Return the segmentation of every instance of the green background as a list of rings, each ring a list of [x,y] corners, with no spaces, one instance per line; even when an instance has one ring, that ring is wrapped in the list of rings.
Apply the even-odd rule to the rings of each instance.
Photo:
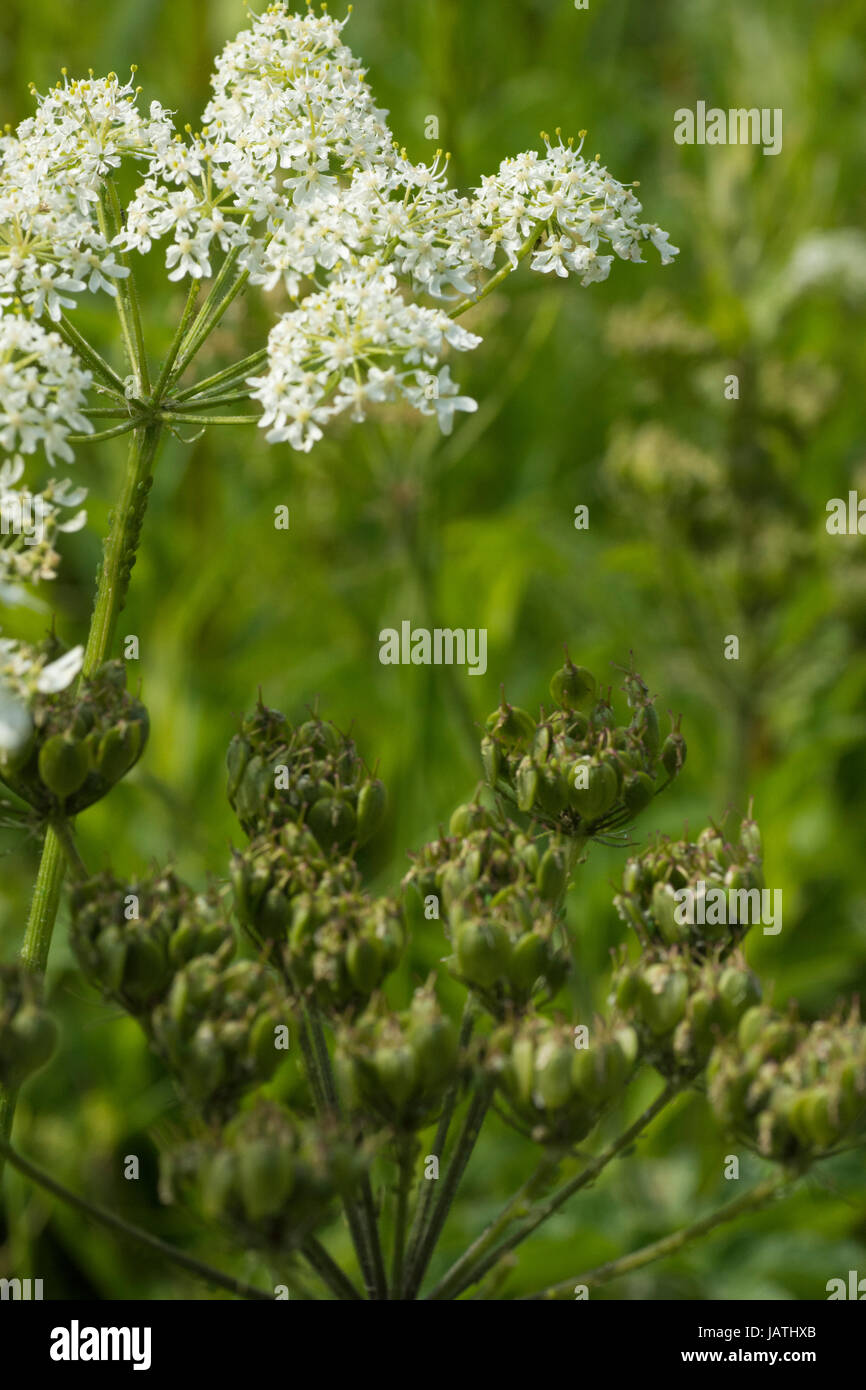
[[[335,431],[307,457],[266,444],[251,426],[164,444],[128,606],[118,632],[140,637],[139,676],[154,728],[147,754],[130,778],[78,822],[84,860],[132,876],[169,859],[196,884],[225,875],[230,841],[243,838],[224,797],[224,748],[255,695],[295,716],[310,702],[354,734],[391,789],[391,818],[374,881],[386,889],[478,780],[477,729],[504,687],[514,702],[537,708],[563,647],[614,687],[631,650],[662,711],[681,711],[690,752],[684,775],[634,831],[693,829],[752,797],[765,840],[767,886],[783,889],[783,933],[749,941],[746,953],[778,1005],[796,996],[810,1018],[866,987],[866,897],[862,877],[866,758],[866,571],[862,538],[826,534],[825,503],[866,483],[862,388],[866,363],[863,139],[864,11],[856,1],[722,0],[684,4],[594,0],[581,12],[568,0],[357,2],[346,36],[413,159],[450,149],[454,179],[464,188],[551,129],[588,130],[587,144],[621,180],[639,179],[648,217],[668,229],[682,253],[673,266],[615,264],[609,282],[588,289],[524,271],[466,321],[486,342],[452,364],[455,377],[481,408],[442,440],[434,425],[394,414]],[[105,1008],[73,969],[62,913],[50,964],[49,999],[62,1027],[62,1051],[23,1093],[15,1141],[67,1183],[243,1275],[267,1279],[261,1268],[156,1199],[156,1152],[181,1123],[171,1091],[129,1021]],[[30,112],[29,80],[43,91],[59,72],[138,68],[142,88],[194,125],[206,99],[212,56],[244,21],[234,0],[121,0],[116,4],[7,0],[0,18],[0,118],[13,124]],[[862,1155],[817,1170],[790,1200],[603,1291],[607,1298],[823,1298],[826,1280],[866,1266]],[[509,1291],[537,1289],[660,1236],[733,1194],[721,1177],[725,1147],[700,1096],[679,1101],[633,1161],[618,1164],[524,1246]],[[10,1212],[0,1274],[43,1277],[51,1297],[205,1297],[200,1289],[9,1176]],[[122,468],[123,442],[80,449],[73,476],[90,487],[88,528],[63,540],[63,566],[48,598],[67,641],[84,639],[101,535]],[[594,846],[569,902],[576,953],[575,1018],[603,1004],[610,949],[625,937],[610,901],[624,853]],[[493,1120],[473,1160],[436,1264],[455,1256],[531,1168],[530,1147]],[[379,665],[377,633],[409,617],[416,626],[487,627],[488,673]],[[696,104],[783,108],[783,152],[674,144],[674,110]],[[0,957],[11,960],[22,935],[38,846],[3,831],[0,876]],[[261,343],[273,312],[253,297],[238,304],[202,358],[202,371]],[[155,354],[167,345],[183,292],[166,288],[157,252],[144,270],[148,335]],[[437,932],[413,946],[410,976],[423,977],[445,951]],[[39,637],[47,616],[10,611],[1,618],[6,634]],[[78,320],[98,341],[109,319],[91,300]],[[629,1097],[628,1115],[650,1100],[658,1083],[646,1077]],[[141,1182],[121,1178],[127,1153],[142,1155]],[[723,660],[724,639],[739,636],[740,661]],[[290,531],[273,526],[277,505],[290,506]],[[590,507],[589,530],[574,529],[576,505]],[[739,376],[739,401],[723,396],[728,374]],[[439,142],[424,139],[429,115],[439,118]]]

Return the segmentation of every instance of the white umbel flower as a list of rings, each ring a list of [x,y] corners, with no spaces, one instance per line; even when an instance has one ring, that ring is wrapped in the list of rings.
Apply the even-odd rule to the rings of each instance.
[[[86,393],[91,384],[91,374],[81,366],[74,352],[59,336],[17,314],[0,314],[0,450],[32,454],[41,446],[52,464],[56,457],[72,462],[73,453],[67,439],[70,434],[92,432],[91,422],[81,413]]]

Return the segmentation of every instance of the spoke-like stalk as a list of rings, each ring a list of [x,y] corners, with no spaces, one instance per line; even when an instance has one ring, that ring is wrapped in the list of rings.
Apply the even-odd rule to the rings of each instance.
[[[572,1278],[550,1286],[538,1293],[524,1297],[530,1300],[550,1300],[573,1296],[576,1286],[584,1286],[590,1291],[620,1276],[642,1268],[655,1261],[676,1253],[687,1245],[722,1225],[764,1205],[797,1179],[799,1174],[786,1171],[771,1177],[726,1206],[693,1224],[627,1255],[597,1267]]]
[[[541,1190],[560,1160],[553,1156],[545,1158],[524,1186],[453,1266],[429,1295],[430,1300],[452,1299],[479,1280],[507,1254],[524,1240],[578,1191],[592,1182],[617,1155],[630,1146],[649,1124],[673,1099],[682,1089],[679,1083],[669,1082],[653,1103],[596,1158],[591,1161],[547,1200],[532,1210],[521,1212],[527,1201]],[[526,1221],[501,1244],[496,1247],[495,1242],[511,1222],[522,1214],[526,1216]]]
[[[508,262],[495,274],[484,285],[477,295],[466,298],[458,303],[449,313],[449,317],[457,318],[481,302],[499,286],[517,267],[521,263],[532,249],[540,234],[541,229],[538,225],[526,239],[516,253],[515,263]]]
[[[362,1301],[360,1293],[335,1262],[325,1248],[316,1238],[311,1236],[301,1246],[302,1253],[316,1272],[337,1298],[343,1301]]]
[[[173,398],[178,401],[185,402],[194,397],[198,398],[207,395],[216,388],[223,389],[226,382],[242,378],[266,363],[268,354],[267,347],[257,350],[245,358],[177,393]]]
[[[479,1134],[491,1100],[494,1084],[492,1079],[486,1077],[479,1085],[470,1103],[455,1150],[448,1164],[445,1179],[430,1222],[420,1242],[414,1262],[406,1280],[406,1297],[413,1300],[417,1294]]]
[[[152,395],[155,403],[160,403],[169,380],[195,308],[200,290],[200,280],[192,280],[182,316],[164,361]]]
[[[27,1178],[87,1217],[148,1248],[207,1283],[226,1290],[243,1300],[270,1301],[274,1295],[246,1284],[163,1241],[149,1232],[132,1224],[109,1210],[80,1196],[64,1186],[14,1150],[4,1138],[0,1138],[0,1155]]]
[[[414,1160],[414,1147],[411,1140],[401,1142],[398,1157],[398,1171],[397,1202],[394,1235],[391,1284],[389,1296],[391,1300],[401,1300],[403,1295],[404,1261],[406,1239],[409,1198]]]
[[[182,413],[171,410],[166,410],[160,413],[160,420],[169,423],[180,422],[201,425],[233,425],[249,423],[258,423],[260,417],[252,415],[226,416],[213,416],[205,415],[201,416],[189,413]]]
[[[412,1225],[405,1264],[407,1271],[412,1269],[432,1212],[435,1195],[435,1182],[429,1180],[424,1183],[423,1191],[418,1200]],[[460,1093],[460,1084],[457,1080],[449,1090],[439,1119],[433,1145],[433,1154],[438,1158],[440,1165],[443,1161],[449,1132]],[[470,996],[465,1003],[459,1036],[458,1055],[462,1057],[468,1047],[476,1017],[475,1007]]]
[[[182,345],[170,377],[172,381],[178,380],[196,355],[225,312],[236,295],[247,282],[249,272],[245,271],[239,275],[226,293],[222,294],[223,287],[235,268],[239,254],[239,248],[233,248],[226,257],[197,316]]]
[[[87,339],[83,337],[66,315],[62,315],[56,326],[61,336],[72,346],[85,364],[96,376],[101,378],[104,386],[125,400],[124,382]]]

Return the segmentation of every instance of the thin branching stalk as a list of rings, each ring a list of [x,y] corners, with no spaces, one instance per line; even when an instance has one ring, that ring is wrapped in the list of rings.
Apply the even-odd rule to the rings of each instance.
[[[115,1232],[148,1248],[206,1283],[223,1289],[243,1300],[270,1301],[273,1295],[234,1278],[189,1255],[105,1208],[84,1198],[67,1188],[16,1151],[4,1138],[0,1138],[0,1155],[27,1178],[65,1203]]]
[[[429,1295],[430,1300],[453,1299],[481,1278],[507,1254],[523,1241],[577,1192],[595,1180],[614,1158],[633,1143],[659,1113],[680,1093],[682,1086],[676,1082],[669,1082],[651,1105],[596,1158],[534,1210],[528,1209],[527,1205],[547,1183],[561,1160],[561,1155],[553,1154],[542,1159],[538,1167],[520,1190],[446,1274]],[[494,1243],[513,1221],[520,1216],[527,1218],[522,1226],[498,1246]]]
[[[618,1259],[606,1263],[568,1280],[549,1286],[536,1294],[524,1296],[528,1300],[551,1300],[574,1296],[575,1288],[584,1285],[589,1292],[621,1276],[638,1270],[655,1261],[677,1253],[688,1245],[721,1226],[761,1207],[780,1194],[783,1189],[796,1181],[799,1173],[783,1171],[770,1177],[726,1206],[691,1225]]]

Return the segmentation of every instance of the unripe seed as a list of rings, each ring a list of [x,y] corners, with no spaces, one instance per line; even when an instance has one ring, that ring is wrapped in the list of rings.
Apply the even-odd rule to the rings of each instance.
[[[363,782],[358,794],[357,805],[357,831],[359,844],[366,844],[380,828],[384,820],[387,806],[387,793],[384,785],[378,778]]]
[[[83,743],[59,733],[47,739],[40,749],[38,760],[39,775],[45,786],[62,802],[79,789],[85,781],[91,767],[89,751]]]
[[[328,849],[338,846],[343,847],[352,840],[356,830],[356,817],[351,805],[338,797],[320,798],[312,805],[308,817],[308,825],[322,847]]]
[[[652,781],[645,773],[635,772],[627,775],[624,780],[623,789],[623,801],[626,809],[631,816],[636,815],[648,806],[654,795],[654,787]]]
[[[507,934],[497,922],[470,920],[460,926],[455,942],[459,968],[466,980],[483,988],[489,988],[507,971],[511,952]]]
[[[597,686],[594,675],[585,668],[577,666],[568,658],[566,664],[555,673],[550,683],[550,693],[555,702],[561,707],[569,710],[588,709],[595,699]]]

